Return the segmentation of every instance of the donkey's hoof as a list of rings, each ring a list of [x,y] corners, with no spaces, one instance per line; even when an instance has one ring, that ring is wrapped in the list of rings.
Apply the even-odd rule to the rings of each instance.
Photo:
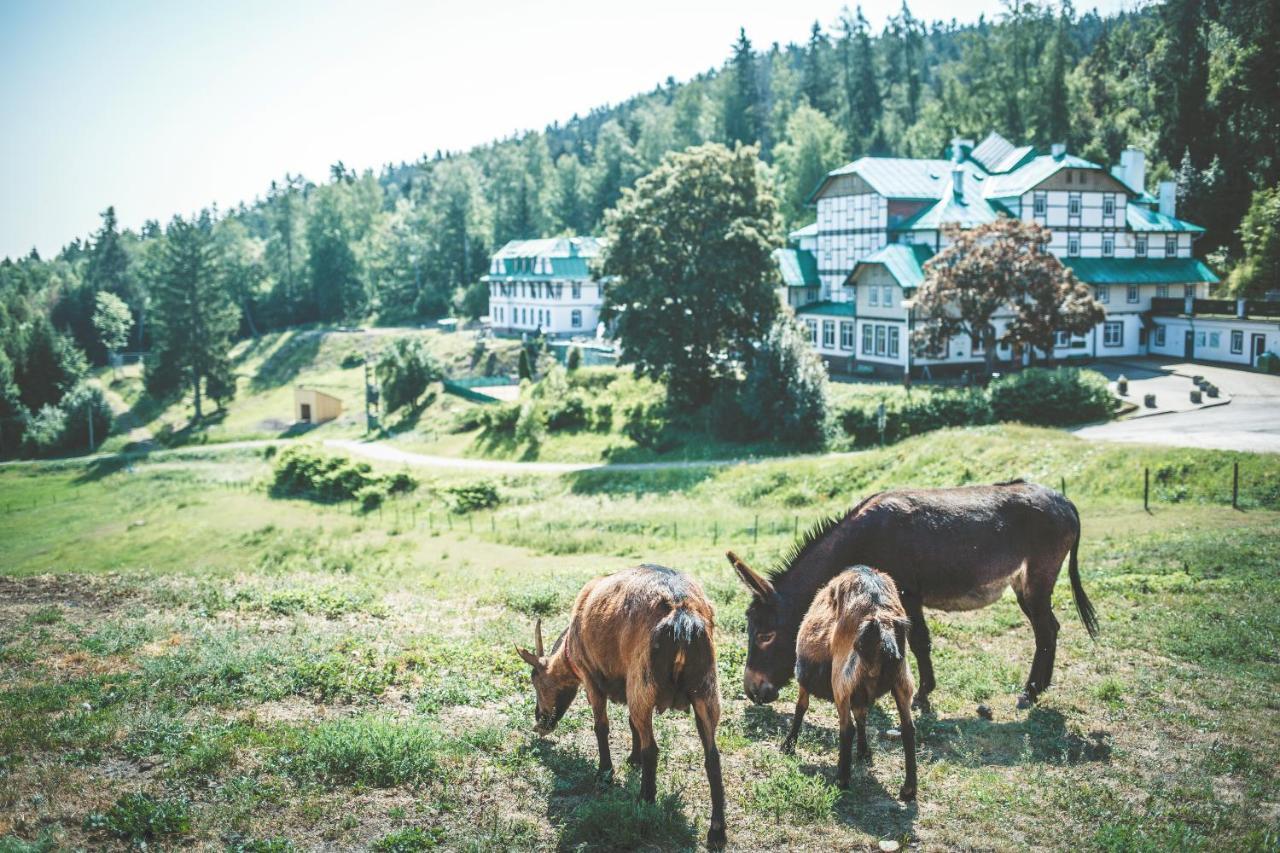
[[[1018,695],[1016,706],[1018,709],[1023,710],[1031,708],[1035,703],[1035,697],[1032,695],[1024,691]]]
[[[726,831],[723,826],[717,827],[713,825],[708,831],[706,838],[707,846],[711,848],[719,848],[725,845],[727,839],[726,835]]]
[[[629,766],[635,768],[641,766],[641,758],[639,752],[631,752],[626,760]]]
[[[927,714],[931,713],[931,706],[927,696],[921,696],[917,695],[912,703],[912,707],[919,711],[922,714]]]
[[[612,784],[614,777],[614,770],[611,766],[604,768],[599,768],[596,775],[596,780],[598,784],[607,786]]]
[[[908,786],[904,784],[899,793],[899,799],[903,801],[915,801],[917,792],[915,785]]]
[[[786,739],[780,746],[780,750],[783,754],[790,755],[795,753],[796,742],[791,739]]]

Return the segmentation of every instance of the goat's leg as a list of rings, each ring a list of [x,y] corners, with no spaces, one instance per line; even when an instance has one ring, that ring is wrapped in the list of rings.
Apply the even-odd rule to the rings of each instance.
[[[724,845],[726,839],[725,822],[725,801],[719,752],[715,737],[720,714],[718,694],[712,692],[709,698],[696,700],[693,705],[696,726],[704,751],[704,764],[708,780],[712,805],[712,810],[707,837],[707,845],[712,846]]]
[[[915,731],[911,710],[912,686],[908,679],[900,679],[893,692],[900,719],[900,728],[904,750],[905,772],[905,781],[898,797],[903,800],[915,800],[917,788],[917,777]]]
[[[594,727],[599,753],[599,777],[605,780],[611,779],[613,774],[613,767],[609,742],[609,725],[607,713],[607,697],[593,685],[589,679],[584,679],[583,682],[588,701],[592,709]]]
[[[639,733],[634,723],[629,720],[629,724],[632,738],[632,746],[631,751],[627,759],[627,763],[632,767],[639,767],[641,763],[641,750]]]
[[[837,698],[837,707],[839,722],[839,755],[837,769],[837,786],[841,788],[847,788],[849,784],[852,760],[852,753],[854,734],[854,726],[851,719],[849,700]]]
[[[857,758],[871,764],[872,757],[867,741],[867,718],[868,708],[855,706],[851,709],[856,729],[857,743]]]
[[[656,798],[656,771],[658,752],[653,726],[653,708],[651,704],[643,707],[632,706],[630,709],[631,721],[640,736],[640,751],[642,775],[640,796],[643,801],[653,802]]]
[[[799,692],[790,730],[781,746],[781,751],[786,754],[793,754],[809,704],[809,692],[801,685]]]
[[[922,599],[909,593],[903,593],[902,602],[911,623],[908,635],[908,645],[916,658],[920,679],[920,685],[914,699],[916,705],[924,713],[930,712],[929,695],[935,687],[935,680],[931,657],[931,640],[923,609]]]

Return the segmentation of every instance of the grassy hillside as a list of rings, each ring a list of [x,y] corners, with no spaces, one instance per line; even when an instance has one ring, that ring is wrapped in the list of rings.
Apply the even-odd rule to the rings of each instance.
[[[1280,460],[1273,457],[1094,445],[1046,429],[988,428],[942,432],[858,455],[673,471],[490,478],[501,500],[493,510],[453,513],[455,488],[475,478],[442,473],[376,514],[269,497],[263,486],[271,464],[255,451],[160,457],[128,463],[0,469],[0,681],[0,834],[70,846],[193,844],[240,849],[382,846],[378,849],[691,847],[702,836],[709,807],[695,732],[687,717],[661,717],[658,805],[634,804],[638,778],[622,770],[613,786],[597,785],[590,713],[579,699],[552,738],[535,738],[526,669],[511,650],[540,615],[557,632],[583,579],[644,559],[679,566],[702,580],[717,607],[724,716],[719,738],[725,764],[730,842],[756,849],[811,843],[861,848],[887,838],[935,848],[1023,846],[1120,849],[1269,848],[1277,844],[1276,689],[1280,674],[1277,586]],[[1032,713],[1016,711],[1013,698],[1030,662],[1032,639],[1011,594],[982,612],[931,615],[940,683],[933,715],[921,716],[921,799],[908,807],[892,799],[903,774],[899,746],[881,734],[894,724],[886,706],[872,715],[874,765],[857,768],[850,792],[834,789],[835,712],[818,702],[795,759],[778,754],[794,688],[774,707],[749,707],[740,694],[745,599],[721,554],[727,544],[767,566],[809,522],[889,483],[934,485],[1031,475],[1050,481],[1063,472],[1083,515],[1083,580],[1102,618],[1102,638],[1092,643],[1074,618],[1065,582],[1056,599],[1062,632],[1056,684]],[[1174,473],[1148,514],[1131,484],[1140,465]],[[1230,510],[1221,475],[1240,460],[1249,509]],[[622,755],[626,718],[613,709],[614,756]],[[993,707],[993,722],[973,714],[978,701]]]

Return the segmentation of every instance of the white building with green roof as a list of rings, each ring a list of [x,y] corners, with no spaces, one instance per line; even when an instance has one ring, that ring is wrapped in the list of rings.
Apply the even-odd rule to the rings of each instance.
[[[496,333],[516,335],[540,333],[552,337],[597,337],[603,301],[603,284],[592,276],[589,262],[600,253],[604,241],[595,237],[583,236],[509,241],[491,259],[489,272],[480,279],[489,285],[489,324]]]
[[[836,368],[870,367],[887,374],[919,367],[960,367],[983,361],[985,355],[967,339],[952,339],[943,358],[926,359],[910,353],[911,299],[924,277],[923,264],[946,244],[945,226],[976,227],[1002,216],[1017,217],[1052,229],[1051,250],[1089,286],[1107,310],[1107,318],[1086,336],[1060,335],[1053,358],[1129,356],[1156,353],[1229,360],[1252,355],[1209,349],[1209,336],[1184,335],[1182,325],[1195,306],[1178,300],[1207,300],[1209,287],[1219,280],[1207,266],[1193,257],[1193,242],[1205,229],[1176,217],[1173,183],[1161,182],[1154,197],[1146,191],[1143,153],[1126,149],[1118,165],[1110,169],[1067,153],[1061,145],[1044,154],[1029,146],[1017,147],[993,132],[977,146],[967,140],[953,140],[950,159],[861,158],[829,173],[810,196],[818,221],[792,234],[791,247],[776,254],[787,300],[810,329],[816,349]],[[1280,330],[1263,328],[1263,347],[1273,349],[1269,335]],[[1173,336],[1186,351],[1168,352]],[[998,359],[1012,358],[1010,349],[1002,347]],[[1276,327],[1268,318],[1253,324]],[[1245,322],[1243,305],[1235,319]]]

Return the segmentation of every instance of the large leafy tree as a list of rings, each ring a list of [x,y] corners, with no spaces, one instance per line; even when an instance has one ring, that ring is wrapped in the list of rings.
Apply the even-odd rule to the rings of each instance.
[[[1270,290],[1280,290],[1280,185],[1254,193],[1250,207],[1241,223],[1239,231],[1245,254],[1243,261],[1233,271],[1229,280],[1231,291],[1239,295],[1260,297]]]
[[[156,345],[152,362],[148,364],[148,386],[159,393],[183,385],[192,393],[196,420],[203,417],[202,400],[211,377],[220,385],[217,396],[228,397],[224,380],[229,374],[227,359],[232,337],[237,327],[239,313],[223,283],[215,250],[212,218],[208,211],[189,219],[175,217],[166,230],[165,254],[153,298]]]
[[[740,147],[733,151],[720,144],[706,144],[667,157],[652,173],[639,180],[606,219],[608,241],[600,267],[608,283],[604,311],[606,321],[614,323],[621,346],[621,361],[634,365],[637,372],[666,382],[671,404],[688,410],[708,402],[717,380],[726,374],[736,357],[751,350],[767,331],[780,306],[774,290],[775,274],[771,253],[778,241],[777,203],[755,147]]]
[[[927,352],[938,352],[949,338],[962,334],[983,348],[988,374],[994,367],[996,344],[1003,341],[1018,347],[1033,346],[1051,357],[1054,331],[1085,332],[1104,317],[1104,309],[1048,249],[1050,232],[1037,224],[1002,217],[983,226],[967,230],[951,227],[946,232],[949,245],[925,264],[925,279],[917,291],[914,304],[923,322],[917,330],[915,344]],[[1013,312],[1004,332],[998,335],[994,321],[997,315]]]
[[[97,294],[95,311],[93,317],[93,324],[100,342],[109,354],[113,355],[125,346],[133,323],[133,318],[126,304],[118,296],[106,291],[102,291]]]
[[[383,352],[376,365],[375,373],[381,387],[382,403],[388,413],[392,413],[406,406],[415,409],[430,385],[444,378],[443,367],[420,339],[405,337],[397,339]]]
[[[828,171],[840,165],[847,145],[842,131],[820,112],[802,103],[793,113],[786,124],[786,140],[775,150],[777,171],[780,182],[784,211],[789,223],[794,224],[810,216],[806,203],[809,195]]]

